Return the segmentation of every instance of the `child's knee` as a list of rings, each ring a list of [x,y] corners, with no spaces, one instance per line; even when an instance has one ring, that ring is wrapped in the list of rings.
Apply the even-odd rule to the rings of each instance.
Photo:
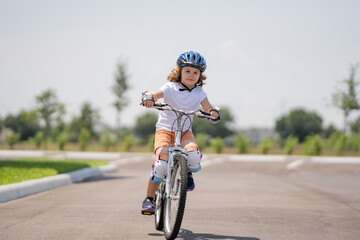
[[[201,170],[201,166],[200,163],[202,156],[202,154],[198,151],[190,151],[192,152],[188,152],[188,169],[192,172],[197,172]]]
[[[153,164],[153,168],[151,173],[151,177],[150,178],[153,183],[159,183],[163,180],[166,175],[167,171],[167,161],[162,161],[164,160],[157,159],[155,163]]]
[[[156,150],[156,160],[154,164],[153,165],[150,180],[154,183],[160,183],[166,175],[167,171],[167,166],[168,156],[168,152],[167,154],[168,148],[166,147],[161,147]]]

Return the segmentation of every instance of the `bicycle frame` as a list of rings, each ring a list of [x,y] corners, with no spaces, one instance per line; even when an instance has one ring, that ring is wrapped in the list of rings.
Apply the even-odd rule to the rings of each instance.
[[[175,132],[175,142],[173,147],[169,147],[168,150],[168,157],[167,174],[165,192],[166,198],[169,198],[174,197],[170,195],[171,177],[171,170],[173,169],[174,165],[174,159],[179,155],[183,155],[187,161],[188,157],[187,156],[187,150],[183,148],[181,148],[181,133],[182,135],[181,128],[181,121],[183,115],[185,115],[181,112],[180,111],[177,120],[177,126]]]

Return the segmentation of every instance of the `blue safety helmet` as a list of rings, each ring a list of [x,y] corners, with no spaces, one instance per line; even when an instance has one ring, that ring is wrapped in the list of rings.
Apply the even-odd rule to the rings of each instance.
[[[177,65],[181,67],[187,66],[196,68],[198,69],[202,72],[204,72],[207,66],[206,63],[206,61],[203,56],[196,52],[190,51],[188,52],[186,52],[180,55],[177,61]]]

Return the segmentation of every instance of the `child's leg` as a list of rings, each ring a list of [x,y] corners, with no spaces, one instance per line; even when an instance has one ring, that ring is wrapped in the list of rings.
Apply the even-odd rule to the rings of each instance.
[[[199,151],[198,146],[192,133],[190,131],[186,133],[182,140],[181,146],[187,149],[188,155],[188,169],[192,172],[197,172],[201,170],[200,159],[201,161],[202,155]]]
[[[147,188],[146,197],[150,197],[154,198],[155,197],[155,193],[159,185],[159,184],[165,176],[166,174],[167,169],[168,153],[168,147],[161,147],[156,150],[156,160],[154,164],[153,163],[153,167],[150,178],[149,177]]]

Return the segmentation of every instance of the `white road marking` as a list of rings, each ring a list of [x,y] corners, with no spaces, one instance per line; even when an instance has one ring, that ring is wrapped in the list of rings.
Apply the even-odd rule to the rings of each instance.
[[[297,160],[292,162],[286,165],[286,169],[289,170],[294,170],[294,169],[299,167],[299,166],[303,165],[305,161],[303,159],[299,159]]]
[[[234,162],[283,162],[286,160],[286,156],[274,155],[233,155],[229,156],[229,161]]]
[[[311,162],[316,163],[333,164],[360,164],[360,157],[313,157],[311,160]]]
[[[204,168],[205,168],[211,165],[219,164],[225,161],[225,159],[223,158],[215,158],[211,159],[205,158],[204,160],[204,157],[201,163],[201,167]]]

